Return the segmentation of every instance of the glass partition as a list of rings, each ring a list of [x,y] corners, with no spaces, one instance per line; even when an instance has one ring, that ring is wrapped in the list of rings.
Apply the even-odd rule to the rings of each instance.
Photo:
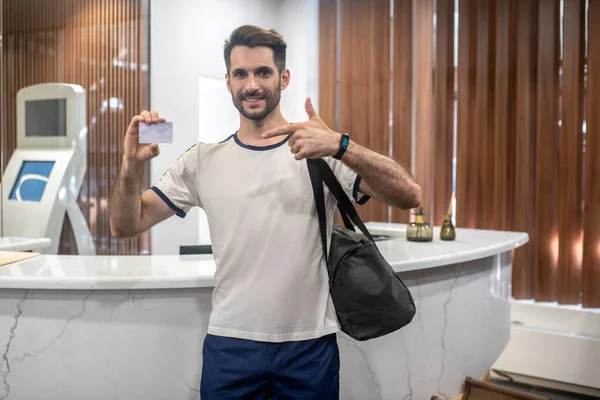
[[[149,107],[149,1],[95,0],[72,1],[62,0],[1,0],[1,84],[0,128],[2,132],[0,145],[2,189],[0,236],[8,237],[51,238],[52,246],[41,251],[62,254],[143,254],[149,252],[149,233],[127,240],[114,239],[110,234],[108,208],[111,190],[119,170],[122,154],[122,139],[132,116]],[[145,190],[150,183],[148,170],[144,182]]]

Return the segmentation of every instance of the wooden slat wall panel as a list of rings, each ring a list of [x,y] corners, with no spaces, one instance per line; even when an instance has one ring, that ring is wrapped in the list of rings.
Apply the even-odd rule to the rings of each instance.
[[[476,216],[476,228],[493,229],[493,211],[494,195],[492,191],[493,185],[495,152],[493,147],[494,143],[494,134],[492,113],[494,93],[495,88],[493,79],[495,66],[493,60],[495,43],[492,39],[492,34],[495,29],[495,19],[492,14],[494,10],[489,1],[477,1],[477,22],[476,27],[477,49],[476,56],[477,62],[476,83],[476,111],[473,115],[475,129],[471,135],[476,154],[474,156],[477,160],[475,193],[476,197],[474,212]]]
[[[147,109],[150,108],[150,67],[150,14],[151,10],[150,1],[144,0],[137,0],[137,12],[132,20],[136,21],[140,39],[139,45],[136,46],[138,72],[136,76],[138,80],[136,87],[139,88],[140,97],[138,102],[139,106]],[[142,253],[147,252],[151,245],[149,234],[139,237],[138,245]],[[142,193],[150,188],[151,184],[150,171],[149,165],[147,163],[144,178],[141,183],[141,189]],[[119,165],[122,159],[120,155],[123,150],[123,142],[120,140]],[[133,115],[139,112],[132,108],[130,113],[125,115]],[[129,117],[125,123],[127,127],[129,123]]]
[[[533,266],[535,262],[535,189],[536,111],[536,92],[537,28],[538,24],[537,11],[537,1],[517,1],[517,70],[516,112],[515,171],[514,220],[512,226],[514,230],[529,233],[530,239],[529,243],[515,251],[515,256],[513,266],[513,297],[518,299],[529,298],[533,297]]]
[[[597,109],[600,102],[600,23],[600,0],[589,0],[588,21],[588,56],[587,60],[588,68],[587,95],[587,120],[585,166],[585,199],[584,222],[583,278],[582,303],[584,307],[600,307],[600,161],[600,114]]]
[[[107,3],[106,26],[106,37],[109,39],[105,42],[106,56],[106,74],[108,77],[106,84],[106,91],[116,98],[116,94],[114,90],[115,80],[115,76],[118,69],[114,67],[114,62],[119,51],[118,45],[115,41],[114,34],[116,23],[114,20],[114,13],[117,3],[113,2]],[[103,155],[108,161],[106,172],[107,176],[106,183],[102,184],[106,197],[110,199],[110,194],[113,183],[113,173],[114,163],[112,155],[112,137],[109,136],[104,144]],[[108,233],[106,236],[107,240],[106,245],[110,254],[114,251],[114,243],[115,239],[110,234],[110,228],[108,214],[108,206],[104,211],[106,217],[104,220],[104,230]],[[106,112],[106,121],[108,131],[114,132],[114,123],[117,112],[113,108],[109,106]]]
[[[600,27],[591,21],[600,21],[600,0],[590,0],[587,102],[584,84],[584,0],[564,0],[564,53],[562,90],[559,84],[559,0],[460,0],[459,24],[457,165],[457,226],[521,231],[530,233],[530,243],[515,251],[513,267],[513,296],[518,299],[527,298],[571,304],[581,301],[584,307],[600,307],[600,165],[597,161],[600,150],[600,119],[596,110],[600,100]],[[448,76],[450,36],[451,0],[394,0],[392,109],[393,157],[406,167],[414,163],[416,178],[422,186],[425,211],[437,225],[447,206],[447,177],[439,159],[448,157],[447,130],[452,99],[451,72]],[[342,66],[340,107],[342,124],[351,127],[356,139],[385,153],[385,129],[375,138],[373,121],[379,119],[373,106],[362,109],[356,98],[372,99],[384,73],[377,72],[373,62],[379,59],[384,66],[384,50],[376,54],[372,48],[385,29],[374,26],[374,2],[340,2],[343,20],[340,41],[344,59],[354,48],[354,64],[347,60]],[[432,1],[438,12],[435,56],[432,56]],[[408,222],[408,212],[393,210],[392,222]],[[586,152],[582,151],[584,109],[587,105]],[[377,220],[376,214],[367,209],[366,218]],[[335,39],[329,38],[329,47],[335,46]],[[411,161],[411,151],[415,151],[416,159]],[[386,50],[384,42],[376,44]],[[334,74],[334,67],[326,73]]]
[[[14,90],[13,86],[14,78],[8,78],[12,76],[16,78],[16,74],[12,68],[16,63],[14,58],[14,54],[5,50],[15,46],[14,42],[15,38],[7,35],[3,35],[2,40],[2,71],[2,89],[0,94],[2,101],[0,105],[2,109],[1,121],[0,156],[2,171],[0,175],[0,182],[4,171],[4,166],[7,165],[8,148],[12,148],[10,144],[10,132],[14,130],[11,119],[4,117],[12,111],[10,102],[8,100],[8,93]],[[4,2],[2,5],[2,13],[14,12],[15,3],[11,2],[10,3]],[[3,31],[7,27],[4,21],[4,17],[2,17]]]
[[[400,163],[407,171],[411,171],[412,127],[412,103],[413,83],[412,79],[413,67],[413,0],[394,0],[393,33],[393,84],[392,88],[393,94],[392,107],[393,111],[392,120],[392,156],[396,162]],[[392,213],[392,223],[408,223],[410,219],[410,211],[393,208]]]
[[[111,142],[109,147],[111,158],[111,182],[116,181],[121,164],[121,154],[122,140],[111,136]],[[124,56],[119,50],[124,47],[125,32],[124,23],[114,22],[113,38],[117,44],[116,48],[117,50],[113,56],[119,63],[126,65]],[[123,91],[124,87],[124,71],[128,68],[122,67],[115,70],[113,81],[113,90],[114,90],[118,99],[125,99]],[[117,15],[124,15],[126,12],[127,4],[123,2],[117,2],[111,18],[115,19]],[[123,250],[121,245],[122,241],[116,239],[111,236],[111,253],[122,254]],[[116,116],[113,120],[113,128],[117,130],[124,125],[124,121],[125,117],[123,112],[118,112]],[[110,184],[110,196],[112,196],[112,190],[114,186]]]
[[[511,230],[512,221],[515,171],[514,164],[511,160],[515,150],[515,109],[514,105],[516,86],[516,26],[515,21],[516,1],[496,0],[494,5],[496,18],[495,31],[495,51],[494,102],[493,118],[494,126],[494,156],[493,201],[492,224],[494,229],[503,230]]]
[[[358,143],[365,145],[366,127],[366,123],[356,127],[352,118],[354,112],[353,107],[358,107],[353,100],[354,93],[358,88],[353,84],[355,73],[355,64],[352,60],[351,54],[354,46],[354,37],[353,30],[359,28],[355,26],[355,14],[353,2],[340,2],[337,11],[339,15],[338,19],[340,36],[336,38],[339,46],[338,73],[339,96],[337,106],[338,114],[339,132],[348,131],[351,129],[352,139]],[[354,54],[358,65],[358,60],[366,60],[365,48],[357,50]],[[365,211],[365,207],[357,207],[357,211],[363,220],[367,221],[371,214]]]
[[[565,0],[563,80],[559,87],[560,45],[560,0],[460,0],[457,111],[457,226],[520,231],[529,233],[531,242],[514,252],[513,273],[513,296],[518,299],[529,298],[571,304],[581,301],[584,307],[600,307],[600,162],[600,118],[596,108],[600,101],[600,27],[600,0],[590,0],[589,19],[585,21],[584,0]],[[394,0],[392,108],[392,156],[404,166],[414,165],[416,178],[422,186],[424,210],[437,225],[447,206],[448,182],[441,160],[448,157],[448,127],[452,122],[452,76],[449,70],[451,40],[452,0]],[[372,123],[380,118],[372,104],[387,105],[376,92],[387,73],[373,66],[384,66],[386,43],[377,41],[388,27],[374,26],[375,14],[385,21],[385,10],[374,11],[374,1],[340,1],[343,22],[340,40],[342,48],[341,93],[339,106],[342,125],[351,127],[358,141],[385,153],[386,130],[373,134],[378,127]],[[589,25],[588,61],[588,85],[584,88],[584,25]],[[437,8],[437,32],[434,56],[432,52],[432,4]],[[409,213],[393,209],[392,222],[408,222]],[[384,215],[367,209],[366,218],[376,220]],[[585,106],[587,110],[587,135],[582,132]],[[372,102],[365,108],[355,100],[361,98]],[[357,50],[351,63],[348,58],[351,49]],[[330,37],[328,47],[335,47],[335,39]],[[330,66],[327,74],[335,74],[335,66]],[[411,160],[412,150],[417,158]]]
[[[16,93],[20,88],[37,83],[62,81],[81,85],[86,91],[86,116],[88,124],[88,137],[87,172],[80,195],[79,202],[94,238],[98,254],[136,254],[149,252],[149,233],[142,234],[137,238],[117,241],[111,238],[108,221],[108,206],[110,191],[116,178],[122,155],[122,138],[131,117],[149,106],[148,50],[149,46],[149,0],[4,0],[2,4],[3,42],[3,80],[4,84],[2,122],[5,139],[3,143],[3,166],[7,164],[16,146]],[[65,219],[59,253],[70,254],[76,250],[69,221]],[[148,170],[142,190],[149,186]]]
[[[559,208],[559,245],[557,291],[557,299],[560,304],[579,304],[581,300],[581,274],[583,229],[582,220],[582,180],[583,116],[585,36],[585,0],[565,0],[564,8],[562,99],[562,129],[560,143],[558,192]]]
[[[109,2],[100,2],[100,40],[98,43],[97,53],[96,57],[100,65],[100,78],[96,83],[99,96],[99,108],[94,112],[98,114],[98,132],[109,132],[107,113],[107,107],[105,104],[108,100],[106,88],[106,81],[108,78],[108,70],[110,65],[108,49],[111,43],[108,34],[108,27],[109,19],[108,14]],[[110,233],[108,227],[109,220],[106,218],[108,211],[108,207],[109,201],[105,205],[100,203],[98,209],[98,227],[99,237],[96,246],[105,249],[109,249]],[[99,197],[108,200],[108,168],[98,168],[100,175],[100,179],[95,183],[98,189]],[[106,159],[107,136],[104,140],[100,139],[96,150],[101,161]]]
[[[76,25],[77,27],[76,15],[69,15],[73,6],[72,2],[65,1],[59,6],[50,2],[44,2],[44,6],[52,6],[57,11],[56,15],[52,14],[52,20],[56,21],[55,25],[48,26],[45,32],[56,32],[60,30],[64,31],[65,48],[75,50],[66,52],[60,53],[59,58],[63,64],[59,66],[56,60],[46,60],[38,59],[30,66],[36,70],[36,83],[47,81],[48,78],[55,81],[74,82],[76,78],[76,73],[75,68],[70,68],[66,70],[65,65],[71,66],[75,67],[74,58],[78,51],[76,47],[77,39]],[[59,249],[59,253],[64,254],[76,254],[76,246],[75,237],[69,217],[65,216],[61,230]],[[41,26],[41,15],[50,15],[44,10],[40,13],[35,13],[34,17],[36,20],[34,26],[27,28],[31,32]],[[46,66],[47,77],[41,75],[44,71],[42,65]],[[39,58],[42,53],[36,51],[35,53]]]
[[[558,133],[559,107],[559,94],[558,90],[559,80],[560,45],[559,30],[559,0],[553,0],[539,1],[539,24],[537,60],[537,124],[536,147],[536,206],[535,210],[536,224],[536,261],[534,265],[535,299],[539,301],[556,301],[556,282],[559,244],[557,212],[558,208],[558,192],[557,187],[559,147]]]
[[[457,118],[457,135],[456,198],[456,223],[458,227],[472,228],[476,226],[477,148],[476,128],[473,121],[476,105],[476,73],[477,69],[476,56],[477,33],[475,29],[477,25],[477,0],[460,0],[459,5],[459,20],[458,35],[459,47],[457,73],[458,83],[457,97],[458,101]]]
[[[370,118],[369,131],[369,146],[374,150],[385,155],[389,155],[390,113],[390,82],[391,78],[390,63],[390,1],[370,0],[370,23],[373,31],[370,46],[372,50],[370,60],[371,78],[373,82],[370,94],[369,109]],[[378,221],[388,221],[388,209],[387,205],[383,207],[374,205],[374,212],[379,214]]]
[[[434,85],[435,117],[434,146],[431,160],[434,166],[433,193],[433,214],[431,220],[435,225],[441,226],[444,215],[448,210],[452,195],[452,176],[454,148],[454,117],[453,113],[454,95],[454,67],[453,63],[454,43],[454,18],[455,0],[437,0],[436,17],[436,47]]]
[[[373,35],[370,45],[372,49],[371,62],[371,76],[373,80],[373,85],[370,96],[372,100],[368,103],[370,107],[369,147],[380,154],[389,155],[390,141],[390,83],[391,79],[390,62],[390,1],[370,0],[370,22],[373,29]],[[384,203],[374,202],[370,206],[374,221],[389,221],[389,207]]]
[[[433,170],[432,163],[436,161],[432,159],[434,145],[433,96],[433,0],[421,0],[414,3],[414,50],[413,54],[414,64],[414,86],[419,89],[414,91],[414,141],[415,167],[414,174],[421,187],[422,196],[421,207],[428,221],[433,218]]]
[[[100,188],[95,184],[101,180],[100,175],[100,168],[98,166],[100,162],[99,145],[101,138],[98,134],[100,130],[100,119],[94,117],[88,130],[90,134],[88,137],[92,140],[88,147],[90,148],[89,155],[91,159],[88,163],[91,167],[87,174],[88,178],[88,191],[89,195],[88,202],[91,215],[95,216],[94,221],[97,231],[101,228],[96,223],[100,218],[100,210],[99,203],[92,200],[100,197]],[[101,28],[100,24],[90,25],[93,33],[93,37],[87,52],[87,56],[90,70],[88,80],[88,87],[91,92],[88,95],[89,103],[88,108],[89,112],[87,115],[88,120],[100,108],[101,100],[99,86],[97,79],[100,75],[100,60],[96,59],[95,54],[101,43]],[[95,7],[88,7],[89,17],[88,21],[98,21],[100,17],[101,7],[97,6]],[[100,232],[96,233],[100,236]]]
[[[336,19],[337,13],[336,0],[320,0],[319,31],[319,115],[327,125],[332,129],[337,130],[336,121],[336,71],[337,67],[336,54],[336,47],[337,35],[336,31],[337,23]]]
[[[341,25],[340,50],[340,131],[349,132],[356,142],[385,155],[389,155],[389,122],[390,74],[389,62],[390,12],[388,1],[370,0],[349,0],[340,2]],[[388,221],[388,206],[372,198],[367,205],[358,209],[363,221]]]

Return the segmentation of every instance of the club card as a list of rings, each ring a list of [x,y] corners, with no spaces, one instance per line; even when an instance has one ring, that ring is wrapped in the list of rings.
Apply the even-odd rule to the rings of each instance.
[[[173,143],[173,123],[169,122],[150,124],[143,122],[139,122],[139,143]]]

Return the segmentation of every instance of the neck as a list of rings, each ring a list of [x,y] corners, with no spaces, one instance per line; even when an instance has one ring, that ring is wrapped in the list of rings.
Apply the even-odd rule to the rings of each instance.
[[[284,138],[278,136],[267,139],[262,138],[262,133],[268,130],[288,124],[281,112],[279,104],[271,113],[261,120],[250,120],[240,114],[240,127],[237,133],[238,139],[244,143],[251,145],[266,146],[280,142]]]

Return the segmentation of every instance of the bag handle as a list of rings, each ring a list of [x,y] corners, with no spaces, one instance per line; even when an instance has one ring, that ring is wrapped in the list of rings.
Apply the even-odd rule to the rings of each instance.
[[[374,242],[373,238],[361,220],[352,203],[336,178],[335,175],[325,160],[321,159],[308,159],[307,162],[316,203],[322,239],[326,260],[328,259],[326,237],[326,222],[324,192],[322,182],[326,184],[330,191],[338,201],[338,208],[347,229],[354,230],[354,227],[350,221],[350,219],[370,241]]]

